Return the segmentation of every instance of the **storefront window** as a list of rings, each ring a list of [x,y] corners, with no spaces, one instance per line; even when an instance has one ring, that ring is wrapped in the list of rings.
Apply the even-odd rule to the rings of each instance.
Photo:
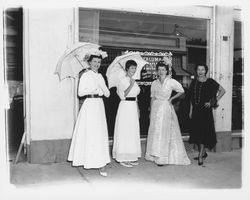
[[[90,42],[99,43],[109,56],[102,64],[101,73],[105,76],[106,70],[109,64],[113,61],[115,57],[126,51],[138,51],[143,53],[148,52],[157,60],[161,54],[172,52],[173,61],[173,77],[181,83],[187,92],[191,80],[191,76],[194,75],[194,67],[196,63],[205,63],[209,65],[209,20],[203,19],[151,14],[100,10],[80,9],[79,16],[79,40],[82,42]],[[139,96],[140,118],[141,137],[146,136],[149,124],[149,113],[148,108],[150,104],[150,83],[156,78],[155,73],[155,62],[151,62],[151,66],[145,66],[141,73],[146,71],[153,76],[145,77],[144,75],[139,82],[141,88],[141,92]],[[116,112],[119,103],[119,99],[115,92],[115,88],[111,88],[111,97],[105,101],[106,110],[110,135],[113,135],[114,124]],[[175,107],[183,135],[188,134],[188,117],[189,105],[183,96],[180,100],[175,103]],[[144,59],[150,59],[147,55]]]
[[[233,85],[232,106],[232,130],[242,130],[243,122],[243,118],[242,111],[243,113],[242,94],[243,74],[243,67],[242,46],[242,26],[241,22],[236,21],[234,24],[234,52],[233,73]]]

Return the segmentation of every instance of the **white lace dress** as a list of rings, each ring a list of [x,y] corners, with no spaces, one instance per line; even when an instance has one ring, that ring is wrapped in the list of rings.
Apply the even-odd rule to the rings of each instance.
[[[158,164],[166,164],[185,165],[189,165],[190,161],[187,155],[182,139],[178,121],[173,105],[169,101],[171,94],[173,90],[177,92],[184,92],[184,91],[180,83],[173,79],[167,77],[162,85],[158,79],[154,81],[151,86],[151,97],[156,98],[152,105],[150,117],[150,125],[148,134],[146,151],[145,160],[153,161]]]
[[[104,166],[110,162],[108,135],[106,119],[104,104],[102,98],[86,98],[83,103],[78,116],[75,126],[72,139],[68,157],[68,160],[71,161],[73,166],[82,166],[87,169],[92,168],[99,168]],[[95,72],[90,70],[82,74],[82,75],[79,81],[78,94],[80,96],[91,94],[99,94],[100,96],[105,95],[107,98],[110,94],[110,93],[101,74]]]
[[[117,88],[117,92],[121,100],[119,104],[118,110],[117,112],[115,125],[114,136],[113,153],[112,153],[114,160],[115,158],[118,162],[131,161],[137,161],[139,157],[141,157],[140,131],[139,127],[138,106],[136,101],[125,101],[124,92],[130,85],[130,81],[129,77],[125,77],[121,79]],[[140,93],[140,89],[136,82],[126,97],[136,97]]]

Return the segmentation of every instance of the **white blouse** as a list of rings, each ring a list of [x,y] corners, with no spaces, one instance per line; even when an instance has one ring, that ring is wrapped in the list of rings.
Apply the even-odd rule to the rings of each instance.
[[[174,79],[167,77],[161,85],[161,83],[158,79],[152,82],[151,89],[151,97],[155,97],[156,99],[163,100],[168,100],[171,96],[172,91],[180,92],[184,92],[184,90],[182,86],[179,82]]]
[[[137,97],[137,96],[140,92],[140,88],[136,82],[134,84],[130,91],[126,97],[124,95],[124,91],[129,87],[130,83],[130,78],[126,76],[126,77],[121,78],[119,81],[117,88],[117,93],[121,100],[123,100],[127,97]]]
[[[91,70],[86,71],[88,72],[83,73],[81,77],[80,78],[78,89],[78,95],[81,96],[92,94],[97,94],[101,96],[103,95],[107,97],[109,97],[110,93],[105,83],[103,76],[99,73],[95,72]]]

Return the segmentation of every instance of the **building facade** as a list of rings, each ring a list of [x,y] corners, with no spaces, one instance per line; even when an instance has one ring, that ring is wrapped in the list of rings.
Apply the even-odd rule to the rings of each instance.
[[[214,151],[228,151],[241,146],[241,134],[234,130],[242,130],[242,116],[235,118],[235,113],[242,113],[242,95],[241,91],[242,81],[242,51],[241,28],[241,9],[231,6],[192,6],[158,7],[158,9],[150,9],[141,7],[141,9],[129,8],[122,8],[108,9],[104,7],[89,8],[85,7],[53,9],[23,9],[23,63],[24,119],[27,147],[28,160],[32,163],[60,162],[66,160],[75,122],[81,102],[77,99],[77,79],[67,79],[60,81],[54,73],[57,62],[67,47],[76,42],[90,42],[100,44],[102,49],[108,52],[109,57],[102,63],[101,73],[105,74],[107,67],[117,55],[121,55],[125,51],[140,51],[151,64],[144,69],[145,73],[139,83],[142,89],[139,99],[141,114],[140,124],[142,138],[146,138],[149,121],[147,110],[149,103],[149,95],[150,83],[154,77],[154,68],[156,62],[164,52],[171,52],[173,56],[173,69],[175,78],[187,89],[194,74],[194,64],[199,63],[206,63],[209,67],[209,77],[213,78],[225,88],[226,93],[220,101],[220,105],[214,112],[215,122],[218,142]],[[114,119],[118,102],[115,91],[111,91],[111,98],[105,100],[110,138],[112,139]],[[187,105],[183,99],[175,105],[184,139],[188,137],[188,131]]]

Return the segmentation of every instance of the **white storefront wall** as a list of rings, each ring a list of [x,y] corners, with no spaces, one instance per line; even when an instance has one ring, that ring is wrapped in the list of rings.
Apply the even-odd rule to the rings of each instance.
[[[49,10],[50,9],[30,9],[25,11],[26,18],[25,25],[25,39],[27,39],[25,43],[25,56],[26,86],[27,116],[28,130],[29,138],[32,140],[46,140],[67,138],[71,138],[74,116],[73,109],[74,91],[72,85],[73,83],[71,79],[66,79],[60,82],[58,76],[54,74],[55,68],[58,60],[68,45],[73,42],[70,33],[73,28],[73,9],[61,9],[57,10],[53,9]]]

